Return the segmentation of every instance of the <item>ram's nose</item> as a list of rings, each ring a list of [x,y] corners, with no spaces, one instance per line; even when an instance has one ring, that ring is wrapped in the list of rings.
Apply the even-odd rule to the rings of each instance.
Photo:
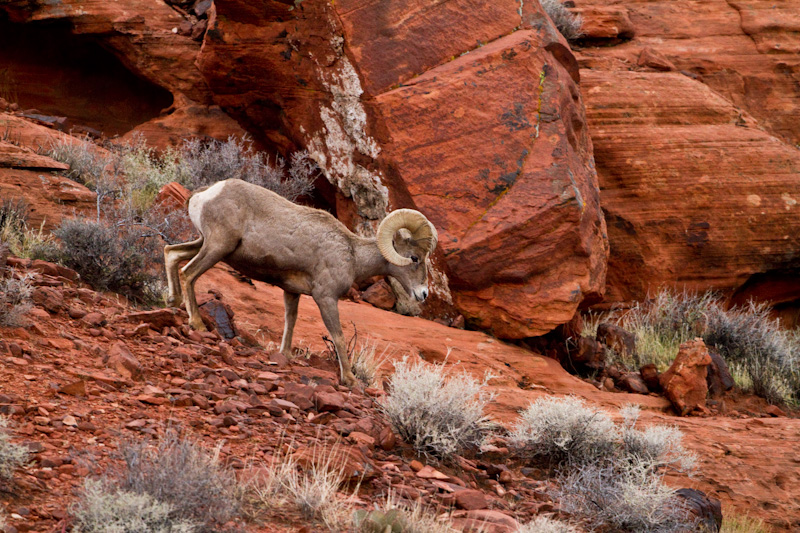
[[[423,301],[427,298],[429,293],[427,288],[416,291],[415,292],[415,299],[418,301]]]

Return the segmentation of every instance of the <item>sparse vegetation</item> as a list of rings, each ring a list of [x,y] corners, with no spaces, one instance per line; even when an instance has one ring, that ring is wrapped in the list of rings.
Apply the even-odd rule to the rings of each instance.
[[[25,198],[6,198],[0,205],[0,243],[5,243],[11,253],[17,257],[37,259],[45,258],[48,252],[55,246],[53,236],[43,230],[43,225],[38,230],[29,228],[28,219],[29,206]]]
[[[559,485],[553,496],[559,503],[560,508],[573,516],[581,518],[596,528],[610,531],[644,533],[690,532],[693,526],[682,500],[668,487],[663,483],[662,476],[649,470],[645,465],[634,462],[580,464],[562,473],[558,478]]]
[[[255,151],[251,143],[231,136],[224,142],[214,140],[206,141],[195,139],[185,141],[179,150],[180,165],[193,189],[215,183],[224,179],[237,178],[269,189],[292,201],[311,193],[318,170],[316,163],[311,160],[306,152],[295,152],[291,157],[289,166],[287,170],[285,161],[278,157],[273,165],[265,154]]]
[[[569,41],[575,40],[581,37],[583,34],[581,30],[582,22],[581,16],[571,13],[561,0],[539,0],[544,10],[552,20],[561,34]]]
[[[765,524],[763,520],[745,515],[737,515],[725,512],[720,533],[770,533],[771,529]]]
[[[427,507],[418,500],[412,503],[399,500],[391,491],[387,496],[385,501],[380,507],[370,511],[362,510],[356,511],[353,515],[353,523],[355,530],[361,533],[384,533],[388,531],[395,533],[457,533],[449,521],[439,519],[433,509]]]
[[[210,454],[193,441],[169,429],[154,447],[146,441],[124,443],[120,448],[126,467],[116,485],[120,491],[137,494],[147,494],[158,502],[168,504],[172,509],[170,518],[193,522],[200,531],[209,531],[226,523],[240,512],[241,493],[233,471],[220,463],[217,453]]]
[[[187,519],[175,518],[175,510],[173,506],[158,500],[149,494],[130,492],[105,486],[102,482],[94,480],[86,480],[80,501],[72,509],[74,520],[72,531],[76,533],[143,533],[193,533],[200,529]]]
[[[662,371],[667,369],[677,353],[681,343],[700,336],[708,346],[716,350],[726,360],[739,386],[773,402],[796,402],[800,393],[800,344],[797,333],[782,329],[778,321],[770,317],[768,306],[753,303],[726,310],[712,293],[697,295],[686,292],[678,293],[662,290],[650,300],[637,304],[618,319],[619,325],[635,334],[637,342],[637,355],[632,358],[623,358],[611,353],[612,360],[634,370],[648,363],[654,363]]]
[[[0,481],[3,486],[7,487],[15,472],[26,464],[30,455],[27,448],[12,442],[9,434],[7,430],[8,424],[8,420],[5,416],[0,416]]]
[[[119,447],[125,465],[121,472],[101,480],[88,480],[80,498],[71,508],[77,531],[91,533],[113,531],[137,533],[145,531],[149,532],[178,533],[217,531],[239,513],[241,493],[234,474],[230,469],[221,465],[216,454],[209,454],[196,443],[170,429],[154,446],[147,441],[125,442]]]
[[[14,327],[24,325],[24,317],[30,310],[34,306],[31,298],[33,291],[30,275],[17,276],[17,273],[12,270],[7,278],[0,278],[0,326],[5,327]]]
[[[532,521],[525,524],[516,532],[519,533],[578,533],[578,530],[574,527],[564,522],[542,516],[539,516]]]
[[[140,302],[150,303],[160,299],[162,290],[160,265],[164,262],[160,247],[187,239],[193,231],[184,209],[168,212],[154,204],[158,191],[169,182],[175,181],[193,189],[224,179],[237,177],[268,188],[292,200],[311,192],[318,168],[303,151],[293,154],[288,170],[280,158],[273,166],[264,154],[254,150],[251,142],[230,137],[226,142],[215,141],[187,140],[180,147],[159,152],[147,145],[141,137],[121,145],[107,145],[108,151],[103,151],[87,142],[77,142],[68,138],[61,137],[52,141],[46,154],[71,166],[67,176],[86,185],[97,193],[96,217],[94,223],[81,219],[65,221],[54,233],[61,240],[58,249],[48,240],[39,255],[43,258],[57,261],[79,272],[83,279],[97,288],[118,291]]]
[[[562,398],[542,398],[531,404],[522,414],[522,419],[509,437],[522,456],[557,468],[558,488],[553,494],[562,509],[591,523],[594,527],[629,532],[680,531],[687,527],[687,515],[680,500],[673,490],[662,484],[662,475],[669,469],[691,472],[696,459],[681,445],[682,433],[675,428],[657,425],[638,430],[639,407],[629,406],[622,409],[623,423],[617,426],[606,413],[590,408],[580,398]]]
[[[379,377],[379,371],[381,367],[388,359],[388,347],[378,354],[377,341],[367,339],[361,343],[356,349],[351,352],[351,360],[352,370],[357,379],[366,387],[371,387],[380,388]]]
[[[541,460],[551,464],[584,464],[612,454],[620,438],[619,430],[607,414],[588,407],[583,400],[575,397],[558,398],[554,397],[545,397],[537,400],[522,412],[520,421],[510,435],[511,441],[517,445],[522,455],[527,458]]]
[[[335,446],[329,449],[313,448],[313,458],[304,470],[290,454],[277,454],[251,483],[250,489],[255,496],[257,506],[265,509],[274,511],[287,505],[299,511],[305,519],[319,521],[332,531],[341,531],[345,529],[351,513],[351,502],[339,492],[345,481],[344,458],[339,448]]]
[[[158,254],[154,240],[143,238],[140,234],[119,231],[102,223],[81,219],[67,219],[53,233],[61,241],[57,258],[61,264],[77,271],[83,280],[100,290],[112,290],[147,301],[154,301],[160,298],[160,294],[151,294],[154,287],[158,287],[156,281],[160,278],[157,273],[148,268],[152,257]]]
[[[390,391],[381,404],[382,409],[399,435],[420,453],[433,458],[446,459],[467,449],[479,447],[491,430],[492,425],[484,414],[485,407],[494,397],[485,391],[484,387],[490,376],[481,382],[463,372],[447,376],[444,365],[412,364],[405,358],[394,363],[395,371],[390,380]]]

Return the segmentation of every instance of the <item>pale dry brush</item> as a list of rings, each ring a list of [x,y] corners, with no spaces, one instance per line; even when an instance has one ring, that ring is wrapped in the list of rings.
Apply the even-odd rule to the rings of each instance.
[[[15,327],[25,325],[26,321],[25,316],[33,308],[32,293],[33,295],[32,274],[18,274],[14,269],[10,269],[5,278],[0,278],[0,327]]]
[[[584,35],[581,30],[582,22],[582,16],[571,13],[561,0],[539,0],[544,10],[548,15],[564,38],[570,41],[578,39]]]
[[[0,416],[0,481],[3,481],[2,486],[8,488],[15,472],[26,465],[30,457],[30,453],[27,447],[13,442],[7,428],[9,424],[8,419],[4,416]]]
[[[582,399],[572,396],[562,398],[552,397],[540,398],[530,404],[521,414],[520,420],[510,434],[510,440],[517,448],[522,456],[532,459],[542,460],[552,465],[569,464],[585,464],[613,454],[618,446],[619,430],[607,414],[590,407]]]
[[[539,516],[532,520],[522,525],[515,533],[578,533],[578,530],[573,526],[565,522],[544,516]]]
[[[150,494],[121,490],[97,480],[87,480],[84,484],[80,499],[70,508],[73,519],[72,532],[77,533],[192,533],[199,531],[197,525],[188,520],[175,517],[175,507],[157,499]]]
[[[389,380],[390,390],[380,403],[381,408],[398,434],[419,453],[437,459],[447,459],[468,449],[479,448],[495,427],[485,414],[485,409],[495,396],[486,390],[486,385],[491,376],[487,374],[481,382],[463,371],[448,374],[444,364],[411,363],[405,358],[394,363],[394,372]]]
[[[154,445],[146,441],[125,442],[119,447],[126,466],[118,480],[117,485],[120,491],[151,495],[156,501],[171,505],[172,517],[194,523],[200,531],[211,531],[239,515],[242,501],[242,490],[232,469],[222,464],[219,457],[219,447],[210,452],[206,450],[197,442],[171,429]]]

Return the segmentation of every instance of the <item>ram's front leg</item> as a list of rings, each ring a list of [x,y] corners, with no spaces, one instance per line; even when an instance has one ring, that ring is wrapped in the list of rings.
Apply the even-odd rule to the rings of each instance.
[[[331,336],[335,347],[336,353],[340,368],[342,382],[347,386],[352,388],[356,386],[357,381],[352,371],[344,337],[340,323],[338,308],[338,299],[331,297],[313,297],[320,310],[323,321]]]

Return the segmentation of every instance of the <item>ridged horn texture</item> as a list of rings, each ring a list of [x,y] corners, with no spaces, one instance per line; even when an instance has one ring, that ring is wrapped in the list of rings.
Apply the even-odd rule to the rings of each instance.
[[[431,253],[436,247],[438,240],[438,235],[436,229],[424,215],[418,211],[410,209],[398,209],[387,215],[379,225],[376,236],[378,248],[385,259],[396,266],[405,266],[411,264],[411,259],[404,257],[397,252],[393,245],[393,238],[398,230],[405,228],[412,234],[412,238],[422,246],[427,248],[427,254]]]

